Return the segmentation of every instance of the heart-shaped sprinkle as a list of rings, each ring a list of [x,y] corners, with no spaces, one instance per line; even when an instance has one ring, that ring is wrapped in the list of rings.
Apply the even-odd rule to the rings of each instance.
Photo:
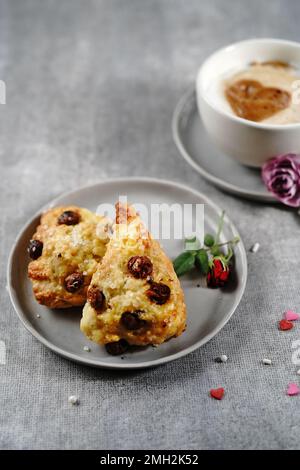
[[[210,392],[210,396],[215,399],[220,400],[222,400],[223,397],[225,392],[224,388],[220,388],[216,389],[211,389]]]
[[[287,395],[291,396],[295,396],[300,394],[300,389],[298,385],[294,383],[290,383],[288,386]]]
[[[300,315],[297,313],[291,310],[287,310],[285,313],[284,318],[289,321],[296,321],[300,319]]]
[[[292,329],[293,327],[294,326],[292,322],[287,320],[281,320],[279,323],[279,329],[282,331],[286,331]]]

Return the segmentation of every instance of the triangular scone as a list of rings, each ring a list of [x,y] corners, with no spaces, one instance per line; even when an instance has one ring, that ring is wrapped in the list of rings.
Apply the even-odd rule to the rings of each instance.
[[[122,353],[126,344],[142,346],[152,344],[160,344],[172,337],[178,336],[184,331],[186,324],[186,309],[184,301],[184,295],[177,277],[174,271],[172,263],[163,251],[159,243],[152,238],[134,209],[118,203],[116,207],[116,223],[114,227],[114,234],[107,246],[107,250],[102,262],[93,276],[88,292],[88,300],[84,308],[81,323],[81,330],[90,339],[98,343],[107,345],[107,349],[111,354]]]
[[[34,294],[38,302],[52,308],[64,308],[84,305],[86,301],[87,290],[93,274],[104,255],[109,238],[109,222],[107,218],[93,213],[86,209],[73,206],[57,207],[49,210],[41,216],[40,224],[30,242],[28,250],[31,258],[28,268],[28,275],[32,281]]]

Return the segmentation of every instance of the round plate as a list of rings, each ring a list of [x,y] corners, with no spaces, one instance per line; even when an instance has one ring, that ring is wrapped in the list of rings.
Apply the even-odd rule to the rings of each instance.
[[[264,202],[277,202],[273,196],[266,189],[261,179],[260,170],[244,166],[227,156],[220,153],[210,140],[204,128],[197,107],[195,88],[191,88],[186,92],[177,105],[174,112],[172,125],[173,137],[177,147],[184,158],[193,168],[205,178],[217,186],[226,191],[242,197]]]
[[[178,338],[172,339],[156,348],[150,347],[127,353],[123,358],[107,355],[105,348],[87,340],[81,332],[79,326],[82,309],[51,310],[38,304],[34,298],[30,282],[27,277],[28,257],[25,251],[39,221],[40,212],[27,225],[21,232],[13,246],[8,265],[8,284],[10,296],[16,312],[27,329],[42,343],[57,353],[67,358],[87,365],[106,368],[125,369],[150,367],[171,361],[192,352],[212,338],[226,324],[238,305],[244,292],[247,275],[247,263],[245,250],[242,241],[237,245],[235,253],[235,268],[232,280],[224,291],[198,287],[199,279],[190,277],[182,278],[182,283],[185,293],[188,316],[188,323],[186,332]],[[216,231],[220,210],[203,195],[182,185],[162,180],[143,178],[128,178],[106,181],[65,194],[51,202],[47,207],[53,207],[59,205],[78,205],[94,211],[100,203],[114,203],[120,195],[126,195],[132,204],[142,203],[149,207],[152,203],[183,204],[204,204],[205,230],[212,232]],[[183,240],[163,240],[163,247],[172,259],[183,250]],[[239,234],[226,215],[221,241],[228,240]],[[87,345],[91,348],[91,352],[84,352],[83,347]]]

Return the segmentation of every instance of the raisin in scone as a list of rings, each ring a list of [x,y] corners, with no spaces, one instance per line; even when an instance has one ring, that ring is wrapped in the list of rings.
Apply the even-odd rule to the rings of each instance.
[[[107,218],[93,213],[86,209],[73,206],[57,207],[49,210],[42,215],[39,225],[29,244],[28,252],[32,260],[28,267],[28,275],[32,281],[34,295],[39,303],[52,308],[65,308],[84,305],[86,301],[87,290],[93,274],[104,255],[109,238],[109,222]]]
[[[184,295],[177,277],[174,271],[172,263],[163,251],[160,245],[148,232],[133,207],[116,204],[116,223],[114,227],[114,233],[109,242],[105,256],[92,278],[91,284],[88,290],[87,302],[84,308],[81,323],[81,330],[90,339],[100,344],[105,344],[108,352],[112,354],[119,354],[125,351],[128,345],[136,345],[143,346],[151,344],[160,344],[172,337],[178,336],[185,330],[186,322],[186,307],[184,301]]]

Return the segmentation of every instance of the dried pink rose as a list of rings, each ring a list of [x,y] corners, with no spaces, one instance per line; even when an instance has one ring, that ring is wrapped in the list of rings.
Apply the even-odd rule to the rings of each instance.
[[[300,155],[289,153],[290,154],[281,155],[274,158],[265,163],[262,168],[262,178],[268,190],[273,193],[275,197],[283,203],[289,206],[296,207],[300,207]]]

